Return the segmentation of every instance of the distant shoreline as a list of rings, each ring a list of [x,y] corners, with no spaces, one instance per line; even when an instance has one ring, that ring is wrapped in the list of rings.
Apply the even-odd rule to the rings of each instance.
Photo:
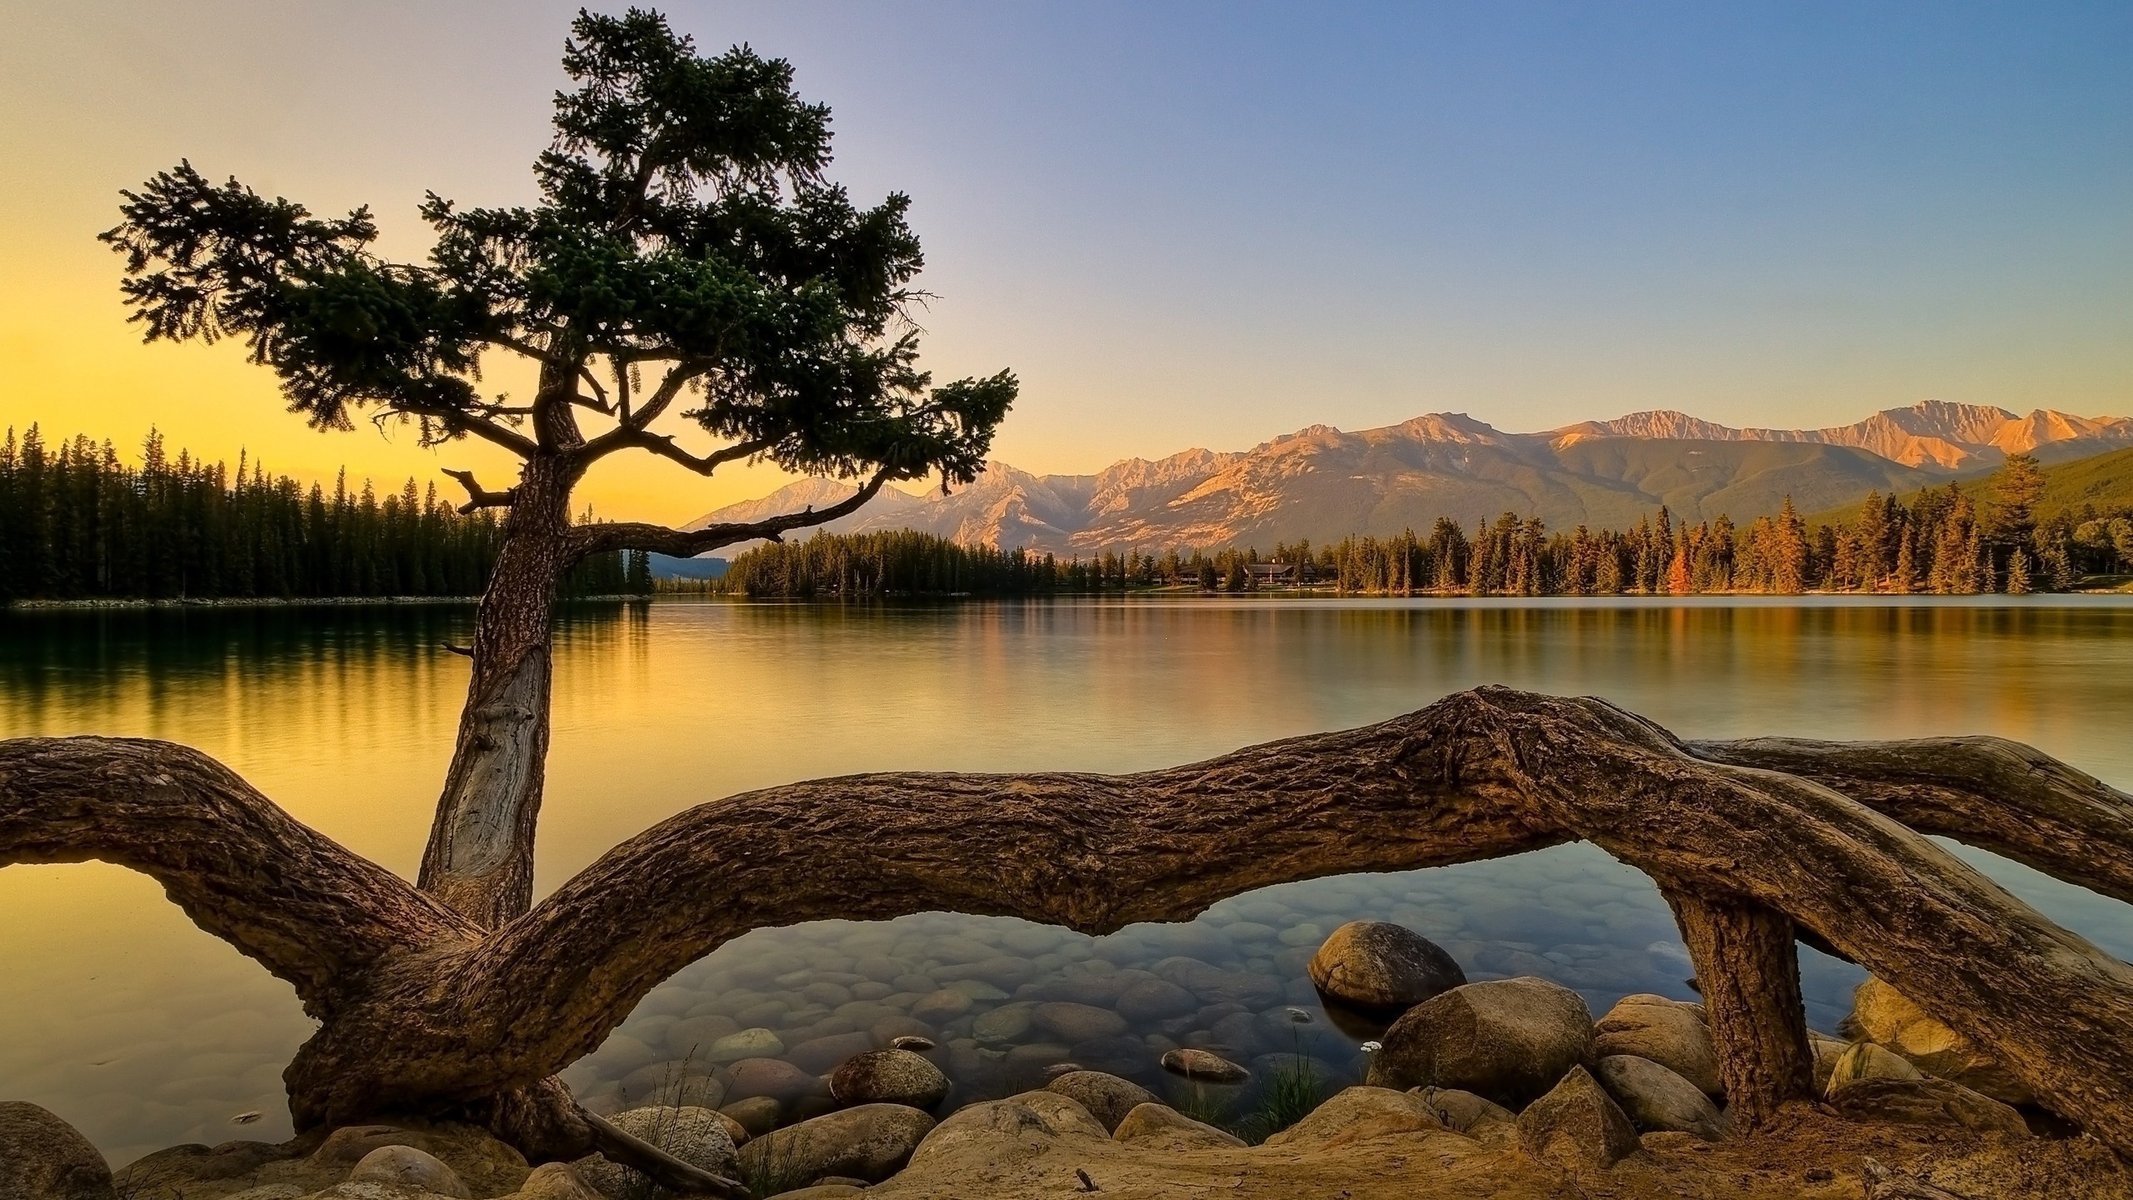
[[[96,598],[53,600],[19,600],[0,607],[3,611],[116,611],[271,608],[340,607],[469,606],[478,603],[480,596],[455,596],[304,597],[298,598]],[[625,594],[562,597],[561,603],[588,602],[647,601],[653,597]]]

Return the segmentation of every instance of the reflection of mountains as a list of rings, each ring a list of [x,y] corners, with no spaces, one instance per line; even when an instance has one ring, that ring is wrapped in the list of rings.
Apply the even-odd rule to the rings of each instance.
[[[1958,473],[1986,469],[2018,451],[2056,462],[2133,444],[2133,418],[2085,418],[2041,409],[2024,417],[1995,407],[1927,401],[1838,428],[1810,430],[1735,429],[1674,412],[1646,412],[1534,434],[1508,434],[1463,414],[1428,414],[1398,425],[1352,433],[1315,425],[1239,453],[1193,449],[1159,460],[1127,459],[1091,475],[1034,475],[995,461],[975,483],[942,495],[886,490],[860,512],[827,527],[839,531],[914,528],[974,545],[1081,554],[1111,548],[1211,547],[1427,528],[1441,515],[1469,524],[1505,511],[1541,517],[1550,527],[1625,527],[1664,504],[1689,521],[1727,514],[1741,520],[1775,510],[1788,494],[1803,513],[1852,502],[1871,490],[1906,491]],[[836,502],[852,493],[849,484],[808,478],[766,497],[708,513],[693,524],[744,520]]]

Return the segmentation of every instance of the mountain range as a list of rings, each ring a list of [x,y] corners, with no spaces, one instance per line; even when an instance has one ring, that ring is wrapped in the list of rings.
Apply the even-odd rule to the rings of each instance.
[[[1776,510],[1787,495],[1803,513],[1852,502],[1871,490],[1906,491],[1989,469],[2014,452],[2062,462],[2133,444],[2133,417],[2088,418],[2044,409],[2021,415],[1996,407],[1929,400],[1841,427],[1801,430],[1729,427],[1672,411],[1643,412],[1536,433],[1507,433],[1462,413],[1430,413],[1397,425],[1354,432],[1316,424],[1243,451],[1189,450],[1157,460],[1127,458],[1093,474],[1035,475],[995,461],[972,484],[923,496],[888,488],[858,512],[824,526],[840,533],[911,527],[967,544],[1083,555],[1116,549],[1205,548],[1427,529],[1442,515],[1469,525],[1505,512],[1538,517],[1551,527],[1627,527],[1663,505],[1690,522],[1728,515],[1741,521]],[[748,520],[837,502],[853,493],[852,484],[805,478],[760,499],[716,509],[690,525]]]

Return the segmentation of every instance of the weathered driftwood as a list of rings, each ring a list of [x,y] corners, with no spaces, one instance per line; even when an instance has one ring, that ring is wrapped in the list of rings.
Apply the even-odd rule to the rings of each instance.
[[[195,751],[166,743],[88,738],[0,741],[0,864],[104,859],[153,875],[196,922],[291,982],[322,1027],[285,1074],[299,1127],[400,1112],[455,1112],[484,1119],[534,1154],[583,1153],[597,1133],[551,1076],[598,1045],[646,992],[680,968],[748,930],[821,918],[885,918],[926,909],[1013,915],[1099,933],[1134,921],[1187,919],[1219,899],[1261,886],[1328,874],[1447,865],[1585,839],[1651,875],[1678,912],[1712,1010],[1730,1103],[1751,1124],[1805,1090],[1805,1051],[1789,929],[1797,925],[1854,958],[1995,1055],[2048,1105],[2125,1154],[2133,1139],[2133,969],[2049,921],[1922,835],[1960,837],[2111,895],[2128,895],[2133,800],[2025,747],[1986,739],[1846,745],[1781,741],[1689,743],[1605,702],[1479,688],[1372,727],[1274,742],[1192,765],[1129,775],[878,774],[812,781],[732,797],[687,810],[616,847],[536,906],[492,930],[292,820],[235,775]]]

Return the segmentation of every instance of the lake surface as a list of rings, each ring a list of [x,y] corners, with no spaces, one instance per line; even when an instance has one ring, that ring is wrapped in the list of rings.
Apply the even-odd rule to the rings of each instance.
[[[1394,601],[1110,600],[861,608],[683,602],[571,609],[559,636],[554,746],[537,887],[547,892],[612,844],[682,807],[786,780],[882,769],[1130,770],[1190,761],[1262,740],[1377,721],[1479,682],[1608,697],[1692,737],[1779,733],[1849,738],[1985,731],[2031,742],[2123,788],[2133,783],[2133,603],[2119,596],[2002,600]],[[772,1030],[792,1072],[756,1068],[750,1087],[782,1099],[787,1118],[811,1111],[812,1079],[843,1055],[901,1031],[934,1035],[961,1100],[1016,1090],[1062,1059],[1132,1074],[1162,1089],[1154,1058],[1168,1044],[1216,1045],[1242,1060],[1300,1051],[1337,1079],[1360,1072],[1367,1029],[1323,1012],[1301,969],[1320,937],[1350,918],[1396,919],[1442,943],[1474,978],[1537,973],[1582,990],[1596,1013],[1630,991],[1689,997],[1687,956],[1650,882],[1589,846],[1568,846],[1494,863],[1290,884],[1226,901],[1195,921],[1090,938],[1016,921],[930,913],[885,923],[829,922],[749,934],[656,990],[604,1048],[566,1075],[591,1104],[612,1109],[705,1070],[713,1042],[745,1027]],[[418,860],[463,693],[467,664],[437,647],[467,640],[470,608],[422,607],[0,613],[0,735],[96,733],[172,738],[214,754],[316,829],[406,875]],[[189,924],[149,880],[100,864],[0,869],[0,1096],[46,1104],[122,1162],[171,1143],[287,1135],[279,1071],[312,1027],[287,987]],[[2121,905],[1966,850],[2013,891],[2116,954],[2133,958],[2133,927]],[[1104,1021],[1060,1002],[1112,1008],[1121,989],[1149,977],[1203,981],[1187,1010]],[[1857,969],[1803,952],[1810,1021],[1826,1030],[1842,1015]],[[1232,1099],[1195,1093],[1177,1101],[1208,1110]]]

